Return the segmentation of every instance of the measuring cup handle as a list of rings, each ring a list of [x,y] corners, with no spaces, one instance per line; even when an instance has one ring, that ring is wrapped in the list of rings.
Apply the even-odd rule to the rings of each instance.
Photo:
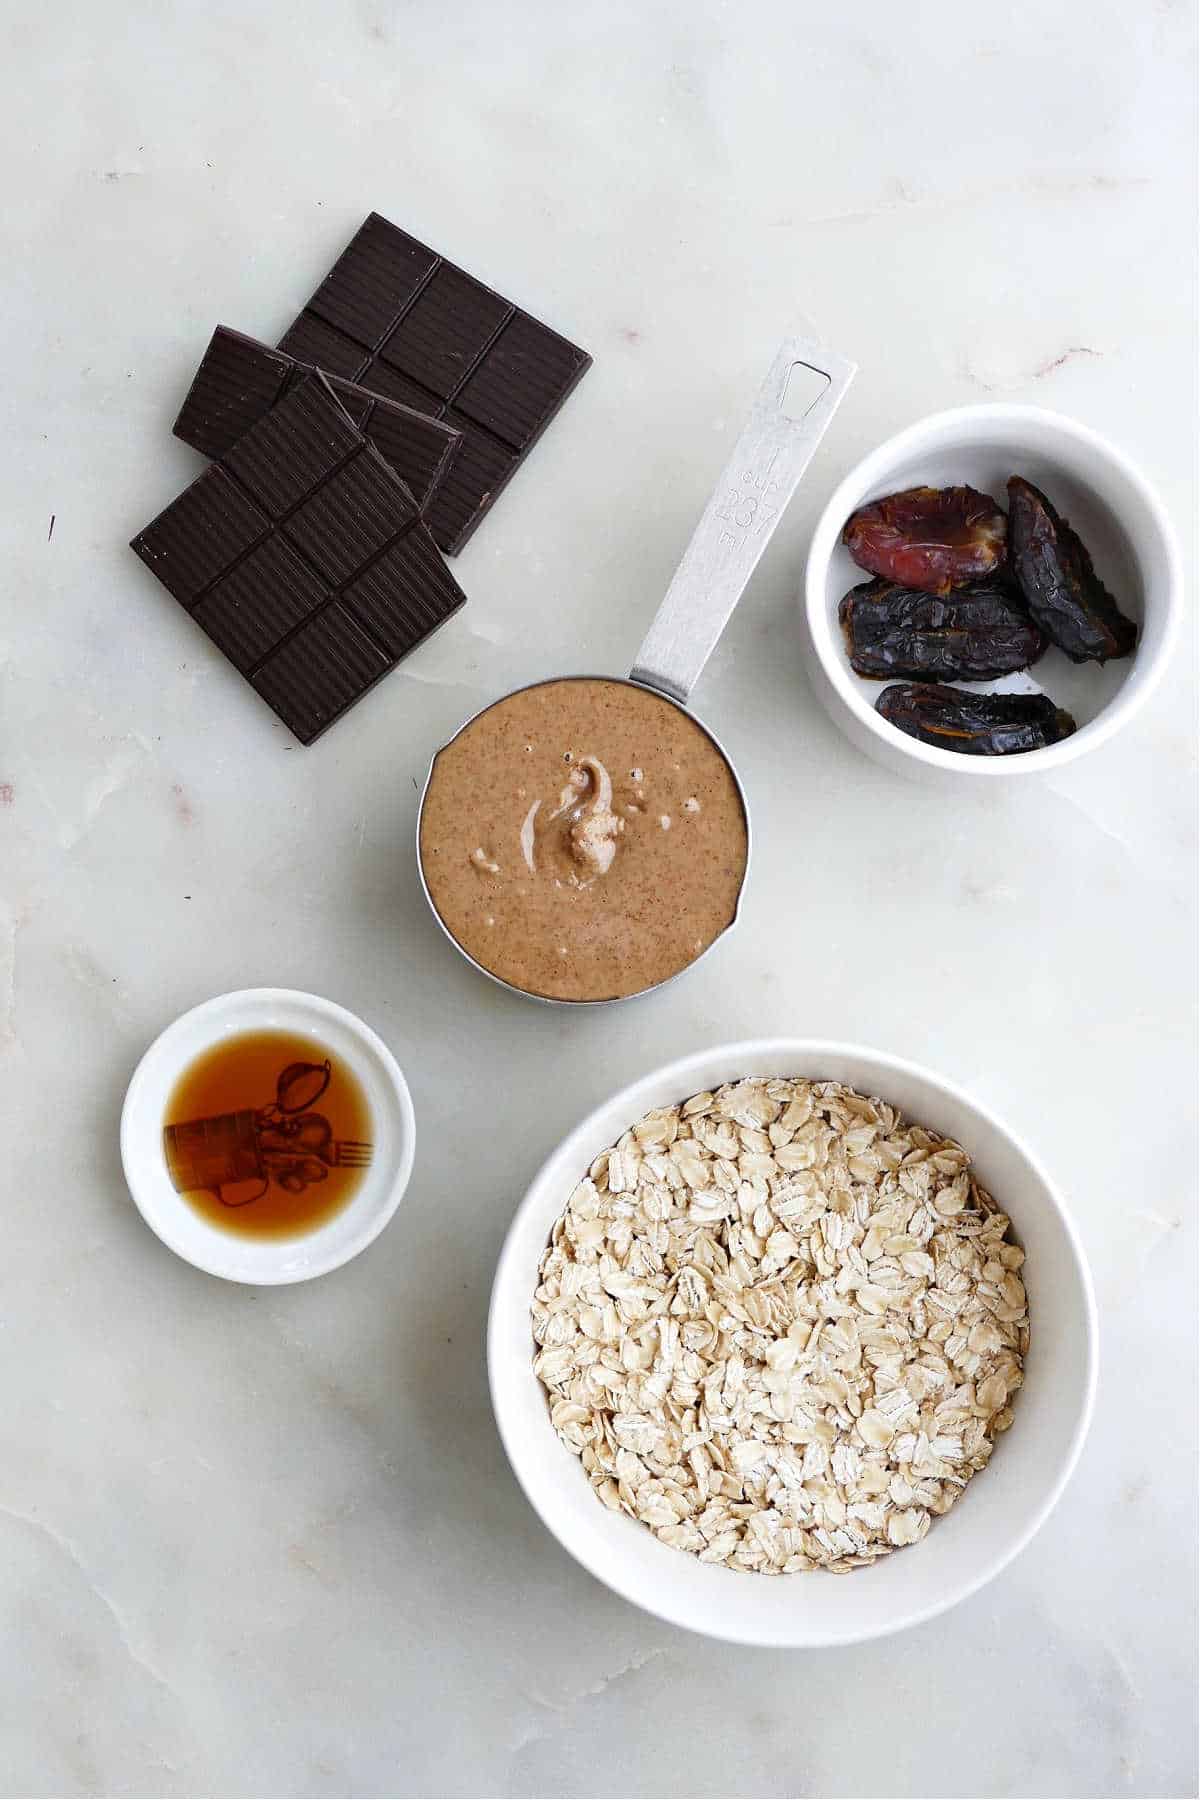
[[[810,340],[790,336],[780,347],[730,459],[699,522],[635,660],[630,676],[685,703],[856,372],[856,365]],[[796,365],[825,378],[825,386],[801,416],[793,417],[783,410],[789,384]]]

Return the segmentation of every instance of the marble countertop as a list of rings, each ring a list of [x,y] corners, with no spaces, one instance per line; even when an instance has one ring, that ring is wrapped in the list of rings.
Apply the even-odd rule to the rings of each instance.
[[[836,478],[875,441],[930,409],[997,397],[1058,407],[1114,436],[1158,484],[1185,538],[1193,526],[1193,19],[1180,1],[1048,0],[1027,23],[942,0],[914,9],[751,3],[421,4],[65,0],[3,16],[5,323],[0,691],[0,1078],[5,1126],[0,1314],[0,1789],[22,1795],[1185,1795],[1194,1792],[1194,664],[1189,654],[1119,741],[1052,779],[949,800],[870,766],[831,727],[806,687],[794,605],[811,523]],[[1099,1410],[1081,1466],[1052,1522],[1002,1579],[943,1619],[898,1639],[823,1655],[744,1652],[669,1629],[595,1585],[544,1532],[509,1476],[487,1405],[481,1334],[496,1249],[530,1174],[571,1122],[635,1072],[716,1039],[782,1032],[855,1038],[924,1061],[966,1085],[1025,1132],[1070,1196],[1094,1267],[1104,1331]],[[369,208],[428,239],[592,349],[596,367],[456,565],[471,604],[314,749],[301,752],[123,546],[199,466],[168,428],[214,322],[275,337]],[[542,673],[627,667],[777,341],[798,325],[859,361],[859,376],[703,679],[699,700],[754,796],[757,853],[745,927],[693,977],[631,1010],[562,1016],[495,991],[455,957],[425,911],[411,851],[417,788],[432,747],[483,701]],[[363,1013],[407,1070],[420,1120],[417,1170],[401,1213],[367,1255],[318,1283],[269,1292],[222,1285],[178,1261],[145,1230],[123,1187],[115,1129],[125,1083],[144,1046],[177,1012],[225,988],[309,986]]]

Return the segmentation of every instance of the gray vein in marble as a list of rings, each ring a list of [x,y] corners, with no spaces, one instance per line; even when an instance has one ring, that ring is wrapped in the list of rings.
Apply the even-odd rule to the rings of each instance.
[[[99,1602],[109,1617],[120,1648],[134,1666],[159,1687],[176,1699],[178,1695],[168,1678],[159,1670],[145,1650],[138,1645],[132,1625],[112,1597],[99,1584],[89,1569],[78,1547],[62,1532],[44,1520],[4,1502],[0,1502],[0,1516],[28,1529],[56,1550],[74,1570],[95,1600]]]
[[[1145,872],[1146,864],[1136,844],[1104,816],[1099,806],[1083,799],[1077,791],[1067,792],[1051,777],[1046,784],[1047,790],[1057,795],[1064,805],[1100,833],[1106,840],[1115,845],[1140,873]]]
[[[131,1013],[111,973],[100,966],[86,945],[73,941],[65,944],[61,952],[64,965],[75,981],[84,989],[95,996],[114,1020],[124,1023],[130,1020]]]
[[[557,1713],[568,1713],[581,1702],[605,1693],[612,1685],[640,1672],[649,1665],[669,1654],[664,1647],[656,1647],[645,1651],[633,1652],[627,1661],[616,1669],[603,1674],[596,1680],[561,1698],[554,1698],[530,1689],[528,1696],[535,1704]]]
[[[153,757],[153,747],[142,733],[132,731],[124,734],[117,746],[106,756],[100,769],[85,781],[79,793],[80,809],[76,816],[68,816],[52,796],[40,774],[38,764],[32,755],[25,753],[19,759],[18,766],[28,784],[37,794],[56,823],[59,846],[66,850],[73,849],[91,828],[105,803],[132,781],[144,759]]]

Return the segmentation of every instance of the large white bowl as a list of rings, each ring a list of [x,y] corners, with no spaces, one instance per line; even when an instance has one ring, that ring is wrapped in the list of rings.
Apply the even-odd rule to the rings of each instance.
[[[495,1275],[488,1330],[489,1378],[498,1427],[516,1476],[547,1527],[592,1574],[631,1601],[677,1625],[736,1642],[768,1646],[816,1647],[859,1642],[925,1621],[969,1595],[998,1573],[1032,1537],[1060,1496],[1078,1457],[1093,1407],[1097,1354],[1095,1306],[1084,1254],[1060,1197],[1033,1155],[1008,1128],[961,1090],[911,1063],[861,1047],[807,1039],[775,1039],[726,1045],[678,1060],[628,1086],[585,1119],[552,1154],[532,1184],[508,1232]],[[1024,1247],[1032,1329],[1025,1384],[1015,1401],[1015,1420],[986,1469],[922,1542],[844,1576],[813,1572],[772,1578],[710,1565],[661,1544],[646,1527],[606,1508],[591,1490],[578,1459],[560,1443],[550,1423],[546,1396],[534,1374],[530,1310],[539,1261],[556,1218],[593,1158],[652,1107],[672,1103],[741,1076],[795,1076],[838,1080],[897,1104],[911,1119],[950,1134],[970,1150],[980,1179],[1012,1217],[1015,1234]]]
[[[801,607],[814,686],[831,717],[862,751],[895,770],[930,780],[984,781],[1053,770],[1100,746],[1137,713],[1158,680],[1173,649],[1181,603],[1180,559],[1173,530],[1155,491],[1125,455],[1098,433],[1064,416],[1032,406],[985,403],[927,416],[886,441],[855,466],[839,485],[822,513],[811,540]],[[1044,749],[1001,757],[965,755],[923,744],[882,719],[873,707],[885,683],[862,680],[850,667],[837,615],[839,601],[851,587],[868,579],[841,544],[841,531],[848,517],[863,503],[916,485],[972,485],[1006,505],[1005,482],[1018,472],[1044,490],[1089,546],[1098,572],[1141,631],[1133,656],[1104,664],[1075,664],[1053,647],[1028,672],[970,686],[972,691],[1046,692],[1075,716],[1079,728],[1072,736]]]
[[[365,1249],[381,1232],[398,1207],[412,1172],[415,1149],[414,1111],[405,1078],[386,1045],[359,1017],[329,1000],[299,991],[263,987],[224,994],[197,1006],[174,1021],[146,1051],[129,1084],[122,1112],[120,1142],[124,1171],[132,1197],[150,1228],[176,1253],[210,1275],[253,1285],[281,1285],[311,1279],[337,1268]],[[374,1153],[358,1187],[343,1209],[319,1226],[293,1238],[254,1238],[223,1231],[191,1206],[171,1185],[163,1149],[163,1128],[169,1098],[182,1073],[202,1053],[245,1032],[283,1030],[311,1038],[350,1069],[365,1093]]]

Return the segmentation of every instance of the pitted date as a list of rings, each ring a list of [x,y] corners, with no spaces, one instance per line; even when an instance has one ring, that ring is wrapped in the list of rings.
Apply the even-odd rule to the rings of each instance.
[[[989,575],[1003,563],[1006,546],[1006,517],[993,498],[966,485],[939,489],[923,485],[869,503],[853,513],[843,529],[842,539],[854,561],[867,571],[902,586],[944,596],[957,585]]]
[[[1075,720],[1045,695],[975,694],[938,684],[898,683],[885,689],[876,702],[876,712],[900,730],[926,744],[946,750],[973,755],[1009,755],[1044,748],[1074,733]]]
[[[945,598],[878,579],[851,589],[840,602],[839,615],[851,667],[863,678],[923,677],[938,680],[986,680],[1029,667],[1044,652],[1046,640],[1018,594],[1002,578],[992,577],[958,587]]]
[[[1090,554],[1075,531],[1044,494],[1025,479],[1015,475],[1008,481],[1010,552],[1012,570],[1031,613],[1045,634],[1076,663],[1092,660],[1101,662],[1130,655],[1137,641],[1137,626],[1120,611],[1117,601],[1096,575]]]

